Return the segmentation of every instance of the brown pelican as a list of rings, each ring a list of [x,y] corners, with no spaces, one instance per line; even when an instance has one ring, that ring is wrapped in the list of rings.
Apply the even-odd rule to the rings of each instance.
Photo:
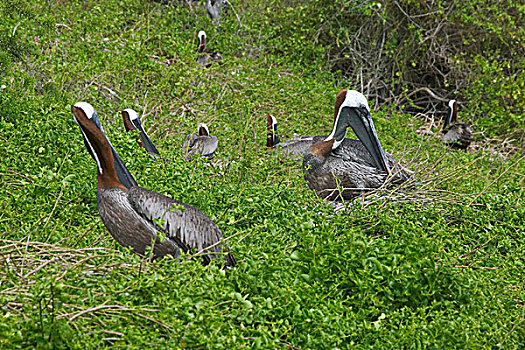
[[[443,131],[442,142],[449,146],[453,148],[463,149],[467,149],[473,139],[472,131],[469,125],[465,123],[457,123],[457,117],[458,105],[456,100],[450,100],[448,105],[449,109],[449,114],[445,120]]]
[[[313,144],[303,158],[303,168],[308,185],[312,189],[316,191],[319,196],[332,200],[350,199],[366,191],[382,186],[389,174],[393,176],[393,182],[398,183],[406,181],[409,176],[406,170],[390,155],[384,152],[378,140],[366,98],[360,93],[354,90],[348,91],[344,89],[337,94],[335,105],[333,130],[327,137]],[[348,126],[352,128],[360,141],[345,138]],[[343,188],[340,192],[338,188]]]
[[[271,115],[268,115],[267,122],[267,147],[276,149],[279,154],[283,154],[291,159],[299,161],[302,160],[304,154],[309,150],[311,145],[325,138],[324,136],[302,135],[298,137],[281,142],[277,134],[277,121],[275,117]]]
[[[212,157],[216,150],[218,145],[218,138],[215,136],[210,136],[209,131],[207,125],[203,123],[198,123],[198,133],[193,133],[188,135],[185,140],[183,145],[184,155],[186,159],[191,161],[194,156],[198,154],[207,157]]]
[[[180,250],[187,251],[193,249],[199,252],[203,252],[203,264],[209,263],[211,259],[224,252],[227,266],[234,266],[236,262],[228,246],[224,241],[224,236],[214,222],[197,209],[186,204],[150,190],[135,186],[128,188],[119,180],[113,156],[116,153],[105,135],[97,125],[94,119],[96,112],[90,104],[80,102],[71,107],[74,118],[81,130],[86,148],[97,164],[97,177],[98,181],[97,202],[100,216],[104,224],[110,233],[118,243],[126,247],[131,247],[136,254],[145,255],[147,246],[153,246],[153,257],[159,257],[170,254],[175,257],[181,256]],[[163,226],[157,225],[159,219]]]
[[[206,33],[201,30],[198,34],[199,43],[198,48],[198,53],[202,54],[204,55],[199,56],[196,61],[200,64],[206,67],[211,66],[214,62],[218,62],[222,59],[222,55],[218,52],[210,51],[206,46]]]
[[[142,126],[140,118],[137,112],[132,109],[126,109],[121,112],[122,114],[124,124],[126,131],[136,130],[137,129],[140,131],[139,136],[139,142],[140,146],[144,148],[150,156],[156,159],[160,156],[158,151],[149,138]]]

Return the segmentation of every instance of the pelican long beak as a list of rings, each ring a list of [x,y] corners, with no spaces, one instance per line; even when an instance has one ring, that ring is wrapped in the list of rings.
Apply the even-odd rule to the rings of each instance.
[[[122,184],[128,189],[132,187],[138,186],[137,182],[135,180],[120,158],[115,150],[111,144],[110,145],[114,160],[115,171],[116,171],[117,176]]]
[[[156,158],[160,155],[160,154],[150,139],[142,126],[142,125],[139,118],[135,118],[132,122],[135,127],[140,131],[140,136],[143,146],[146,150],[148,154]]]
[[[367,111],[353,107],[344,107],[341,111],[347,121],[359,139],[364,145],[374,160],[378,168],[385,172],[387,175],[391,173],[384,151],[381,146],[369,111]],[[338,141],[337,137],[335,141]]]

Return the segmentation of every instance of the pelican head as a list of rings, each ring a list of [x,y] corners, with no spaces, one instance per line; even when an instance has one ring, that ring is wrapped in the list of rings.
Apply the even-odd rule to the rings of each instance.
[[[133,129],[138,129],[140,124],[140,119],[138,113],[134,110],[130,108],[122,110],[122,114],[126,131],[135,130]]]
[[[376,131],[372,120],[368,103],[364,95],[357,91],[342,89],[338,94],[336,99],[334,115],[334,127],[331,133],[324,141],[334,140],[332,149],[336,149],[343,141],[346,135],[346,131],[348,127],[352,128],[356,135],[368,150],[375,162],[378,168],[390,175],[390,171],[386,157],[378,139]]]
[[[74,107],[79,108],[84,112],[85,116],[89,119],[96,118],[98,119],[98,114],[92,105],[86,102],[77,102],[74,106]],[[74,112],[74,118],[77,123],[78,123],[78,121]]]
[[[208,126],[204,123],[199,123],[198,126],[198,135],[201,136],[210,136]]]
[[[75,121],[79,126],[83,136],[85,146],[90,154],[97,164],[98,173],[104,176],[104,171],[113,168],[118,178],[120,185],[124,185],[127,189],[138,185],[114,149],[106,135],[99,119],[98,114],[91,104],[84,102],[78,102],[71,108]],[[113,167],[108,164],[110,157],[113,162]],[[107,154],[108,150],[111,156]],[[109,149],[105,146],[109,146]]]
[[[198,32],[199,45],[198,46],[198,52],[204,52],[206,44],[205,45],[206,39],[206,35],[205,31],[202,30]]]
[[[139,130],[140,146],[146,149],[147,153],[155,158],[160,154],[156,148],[145,131],[141,123],[139,115],[135,110],[128,108],[121,111],[122,115],[124,124],[127,131],[135,130]]]
[[[86,102],[79,102],[72,106],[73,119],[79,126],[82,133],[85,145],[92,158],[96,161],[98,170],[100,174],[103,174],[103,169],[101,163],[98,156],[93,147],[92,143],[88,137],[80,121],[90,121],[105,135],[99,119],[98,114],[92,105]]]
[[[276,146],[279,142],[279,138],[277,134],[277,122],[276,118],[272,115],[268,115],[267,120],[267,147],[272,147]]]

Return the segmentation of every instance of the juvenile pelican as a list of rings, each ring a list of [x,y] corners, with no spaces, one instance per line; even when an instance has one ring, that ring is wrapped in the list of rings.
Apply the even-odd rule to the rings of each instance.
[[[463,149],[467,149],[473,139],[472,130],[468,124],[464,123],[457,123],[457,117],[458,105],[456,100],[450,100],[448,104],[449,114],[445,120],[443,130],[442,142],[447,145],[453,148]]]
[[[228,245],[224,241],[224,236],[214,222],[197,209],[191,206],[150,190],[135,185],[128,189],[117,176],[113,155],[116,153],[105,135],[95,121],[96,113],[93,107],[89,104],[80,102],[72,106],[72,113],[81,130],[86,148],[97,164],[97,177],[98,181],[97,198],[98,209],[103,223],[116,241],[125,247],[131,247],[136,254],[145,255],[147,246],[153,246],[153,257],[159,257],[169,254],[175,257],[180,256],[180,250],[187,251],[193,249],[199,252],[203,251],[203,264],[208,264],[210,259],[218,256],[223,253],[228,266],[234,266],[236,263]],[[161,220],[162,225],[158,225],[156,220]],[[164,239],[159,238],[159,233],[163,235]]]
[[[366,98],[360,93],[354,90],[348,91],[344,89],[337,94],[335,105],[333,130],[327,137],[313,144],[303,158],[303,169],[310,189],[315,190],[319,196],[332,200],[351,199],[364,192],[382,186],[388,176],[392,174],[394,183],[401,183],[407,180],[409,176],[403,167],[390,155],[384,152],[378,140]],[[348,126],[353,129],[359,140],[345,139]],[[344,190],[339,191],[338,186]]]
[[[138,129],[140,133],[139,134],[139,143],[141,147],[143,147],[150,156],[156,159],[159,157],[159,153],[146,133],[142,126],[140,118],[137,112],[132,109],[126,109],[121,112],[122,114],[124,124],[126,131],[129,131]]]
[[[185,140],[183,145],[184,155],[187,160],[191,161],[195,155],[200,154],[206,157],[212,157],[216,150],[218,145],[218,138],[215,136],[210,136],[209,131],[207,125],[203,123],[198,123],[198,133],[193,133],[188,135]]]
[[[199,43],[198,48],[198,53],[204,55],[199,56],[196,61],[203,66],[207,67],[211,66],[215,62],[221,63],[218,61],[222,60],[222,56],[220,52],[216,51],[212,51],[207,48],[206,43],[206,33],[201,30],[198,34]]]

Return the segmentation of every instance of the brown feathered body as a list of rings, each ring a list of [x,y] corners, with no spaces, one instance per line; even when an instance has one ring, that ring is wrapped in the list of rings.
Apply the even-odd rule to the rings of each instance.
[[[315,151],[306,153],[303,160],[303,168],[309,188],[315,191],[321,197],[330,200],[350,200],[370,190],[381,187],[385,182],[387,175],[382,170],[378,169],[372,157],[361,141],[345,138],[341,145],[334,150]],[[394,176],[391,184],[399,184],[408,180],[409,175],[400,164],[396,161],[392,155],[385,153],[386,158]]]

